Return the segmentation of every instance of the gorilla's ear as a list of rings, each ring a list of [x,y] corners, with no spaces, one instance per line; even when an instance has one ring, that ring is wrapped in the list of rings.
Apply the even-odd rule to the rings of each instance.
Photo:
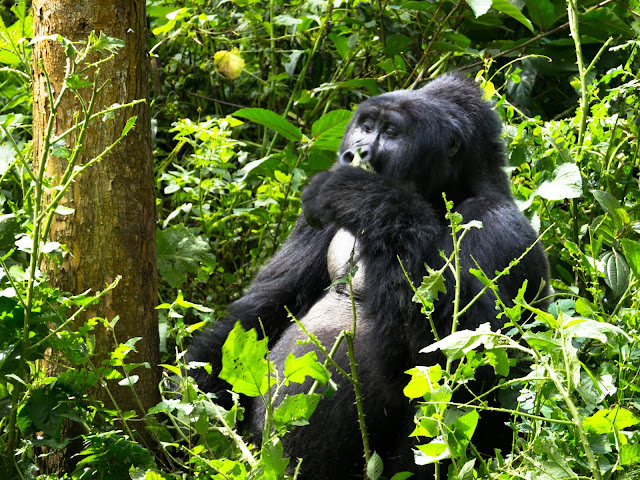
[[[449,158],[451,158],[455,156],[460,148],[461,144],[461,140],[458,134],[453,133],[449,139],[448,148],[448,154]]]

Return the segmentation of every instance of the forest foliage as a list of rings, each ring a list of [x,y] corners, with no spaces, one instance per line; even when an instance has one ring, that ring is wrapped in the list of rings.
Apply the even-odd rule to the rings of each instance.
[[[213,479],[284,478],[286,467],[298,460],[283,458],[281,440],[291,429],[306,422],[324,390],[286,399],[270,415],[260,448],[242,433],[242,408],[223,409],[185,377],[182,358],[191,334],[219,318],[283,241],[300,211],[299,193],[310,175],[333,164],[343,130],[355,106],[370,95],[402,88],[415,88],[439,73],[458,72],[476,79],[503,119],[514,198],[540,234],[550,260],[554,302],[546,312],[517,299],[514,308],[497,307],[508,324],[502,332],[460,331],[429,347],[441,349],[459,367],[418,366],[408,372],[405,394],[416,402],[417,462],[450,458],[449,478],[623,479],[640,478],[640,292],[640,145],[639,2],[556,0],[376,0],[368,1],[147,0],[157,205],[160,333],[166,375],[162,400],[144,419],[156,445],[140,444],[127,426],[131,413],[104,408],[86,390],[114,376],[136,388],[130,372],[145,366],[127,364],[136,339],[125,339],[104,365],[94,365],[92,328],[106,319],[94,319],[76,330],[69,329],[68,312],[82,312],[105,292],[73,296],[50,288],[39,266],[43,257],[54,263],[68,253],[63,245],[41,241],[47,215],[72,213],[38,201],[36,192],[50,185],[32,169],[31,128],[31,67],[32,21],[27,0],[18,0],[0,12],[0,450],[2,478],[63,478],[40,470],[39,456],[70,443],[59,434],[63,418],[83,425],[83,448],[75,469],[64,478]],[[265,341],[239,328],[233,331],[225,352],[241,370],[223,372],[238,394],[270,397],[268,387],[311,377],[330,386],[325,366],[312,357],[292,358],[282,373],[270,368]],[[490,365],[503,379],[498,387],[514,433],[512,452],[501,452],[491,459],[475,455],[472,432],[487,406],[481,397],[466,405],[450,404],[451,392],[463,387],[481,365]],[[83,45],[66,45],[72,59],[82,68],[84,51],[116,53],[120,41],[96,34]],[[66,375],[47,379],[41,366],[49,348],[63,352],[72,366]],[[66,81],[70,93],[93,85],[79,70]],[[380,479],[384,457],[368,456],[367,477]],[[51,138],[51,155],[72,156],[63,138]],[[432,284],[425,283],[415,294],[428,313]],[[500,272],[477,272],[490,290]],[[400,472],[384,472],[384,478],[407,478]],[[534,323],[520,322],[533,312]]]

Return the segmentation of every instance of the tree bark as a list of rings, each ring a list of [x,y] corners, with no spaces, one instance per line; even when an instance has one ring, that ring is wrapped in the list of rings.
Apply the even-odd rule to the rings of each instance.
[[[73,294],[103,289],[121,275],[119,286],[108,295],[79,321],[96,316],[112,320],[117,314],[120,318],[115,328],[116,341],[123,343],[132,337],[143,337],[136,345],[137,354],[129,358],[128,362],[149,362],[152,369],[138,368],[132,374],[140,376],[135,389],[145,410],[159,401],[159,372],[157,366],[159,358],[158,326],[156,313],[157,287],[155,231],[155,200],[149,104],[145,102],[116,112],[113,120],[94,120],[86,135],[79,163],[89,161],[118,139],[129,117],[137,115],[136,125],[116,148],[100,161],[87,169],[71,186],[60,204],[75,209],[72,215],[56,215],[50,231],[50,240],[66,245],[69,251],[61,267],[49,271],[52,285]],[[123,104],[138,99],[148,99],[148,58],[146,45],[147,31],[144,0],[33,0],[34,37],[58,34],[72,41],[85,41],[91,31],[124,40],[125,44],[112,59],[100,66],[99,82],[108,82],[97,99],[97,111],[116,103]],[[50,112],[43,66],[49,76],[54,92],[60,92],[64,79],[66,58],[59,42],[47,40],[35,43],[33,51],[34,83],[33,121],[34,157],[36,164],[42,157],[43,140]],[[74,114],[81,112],[78,100],[72,95],[67,95],[55,119],[53,134],[59,134],[75,124]],[[121,410],[141,410],[130,388],[110,383],[109,388]],[[95,331],[97,358],[93,363],[98,365],[115,347],[111,333],[101,327]],[[68,164],[64,158],[51,157],[47,165],[47,177],[60,179]],[[93,394],[110,405],[105,389],[98,387]],[[64,458],[59,466],[51,465],[51,470],[66,471]],[[53,363],[48,366],[48,373],[55,376],[58,368]]]

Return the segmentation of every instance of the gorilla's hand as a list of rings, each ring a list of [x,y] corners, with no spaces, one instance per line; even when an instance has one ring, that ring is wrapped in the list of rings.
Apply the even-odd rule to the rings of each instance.
[[[369,212],[378,208],[381,197],[389,198],[389,190],[398,189],[392,186],[389,180],[381,175],[350,166],[336,166],[330,170],[317,173],[311,178],[310,184],[303,189],[301,197],[305,219],[310,226],[320,229],[332,223],[352,231],[360,229],[370,216]]]

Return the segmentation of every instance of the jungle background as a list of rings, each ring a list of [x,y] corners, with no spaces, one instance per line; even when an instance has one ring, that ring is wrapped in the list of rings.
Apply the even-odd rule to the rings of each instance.
[[[101,290],[72,295],[53,285],[41,261],[55,269],[70,252],[67,246],[41,240],[41,190],[57,191],[52,180],[34,174],[32,52],[34,44],[31,2],[3,0],[0,4],[0,434],[1,478],[215,479],[284,478],[299,461],[283,458],[281,438],[307,420],[321,396],[315,392],[286,402],[274,411],[261,447],[243,434],[241,409],[223,410],[184,376],[183,354],[193,333],[224,315],[226,305],[240,296],[257,271],[285,239],[300,212],[299,192],[312,174],[333,164],[344,128],[357,104],[372,95],[401,88],[416,88],[438,74],[454,72],[476,79],[503,119],[514,198],[540,234],[550,260],[554,300],[547,313],[519,300],[515,308],[498,311],[509,322],[501,334],[462,331],[439,345],[451,360],[461,360],[455,372],[422,365],[408,373],[406,396],[416,401],[416,462],[448,461],[436,475],[457,478],[587,479],[640,478],[640,349],[638,344],[640,259],[640,149],[639,2],[556,0],[381,0],[365,1],[147,0],[146,7],[152,142],[156,191],[159,338],[163,379],[160,402],[143,412],[123,411],[93,393],[114,378],[136,395],[135,371],[149,366],[130,360],[137,339],[120,338],[104,362],[96,362],[95,326],[114,320],[91,317],[77,325],[75,314],[91,310],[112,288],[119,296],[117,281]],[[487,405],[481,397],[465,406],[449,404],[450,393],[468,381],[479,366],[489,364],[500,377],[504,412],[509,412],[514,433],[513,450],[486,459],[476,455],[472,434]],[[229,352],[246,371],[231,379],[236,393],[267,396],[265,385],[299,380],[294,372],[270,372],[265,344],[250,333],[238,332]],[[123,42],[96,33],[83,44],[62,43],[72,65],[89,62],[83,52],[106,57],[117,54]],[[75,438],[81,442],[68,469],[48,472],[45,457],[67,449]],[[369,478],[408,478],[407,473],[383,471],[384,460],[371,451],[362,471]],[[80,68],[65,80],[72,93],[104,81]],[[325,367],[312,359],[299,359],[297,371],[329,384]],[[63,356],[64,372],[54,377],[46,374],[52,348]],[[60,139],[49,146],[54,156],[71,158],[75,153]],[[73,215],[64,205],[50,204],[51,215]],[[429,285],[423,285],[416,300],[428,303]],[[520,324],[525,310],[535,315],[535,324]],[[73,436],[62,426],[66,421],[81,427]],[[105,123],[120,106],[102,111]],[[251,386],[241,384],[247,373],[257,381]],[[122,139],[134,125],[127,122]]]

